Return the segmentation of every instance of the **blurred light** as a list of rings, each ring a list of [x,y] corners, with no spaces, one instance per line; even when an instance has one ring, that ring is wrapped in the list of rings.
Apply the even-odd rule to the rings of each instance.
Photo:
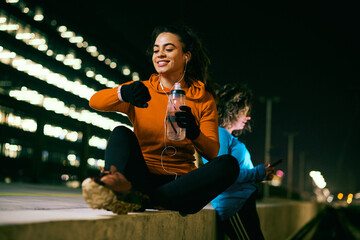
[[[325,187],[326,187],[326,183],[322,175],[321,176],[321,172],[317,171],[311,171],[309,174],[312,178],[316,186],[322,189]]]
[[[65,55],[61,54],[57,54],[55,58],[57,61],[63,61],[65,59]]]
[[[92,146],[100,149],[105,150],[107,144],[107,140],[105,139],[94,136],[92,136],[89,140],[89,146]]]
[[[107,87],[112,88],[116,87],[118,85],[113,81],[108,81],[106,84]]]
[[[100,159],[97,161],[97,165],[100,167],[104,167],[105,165],[105,161]]]
[[[6,3],[18,3],[20,1],[18,0],[6,0]]]
[[[46,54],[49,56],[51,56],[55,53],[51,50],[47,50]]]
[[[5,157],[14,158],[18,158],[20,154],[20,152],[22,148],[20,145],[10,144],[11,143],[6,143],[2,146],[4,147],[3,152]]]
[[[46,44],[46,40],[44,39],[34,38],[36,39],[31,39],[28,44],[31,45],[35,45],[35,46],[43,44]]]
[[[43,12],[41,8],[37,8],[35,12],[34,19],[36,21],[42,21],[44,18]]]
[[[14,58],[16,57],[16,53],[8,51],[9,50],[4,50],[0,52],[0,59],[9,59]]]
[[[354,195],[351,193],[349,193],[348,196],[348,198],[353,198]]]
[[[99,83],[100,82],[104,80],[104,77],[100,74],[96,74],[95,77],[95,81],[96,79]]]
[[[61,180],[66,181],[68,181],[70,177],[68,176],[70,175],[64,174],[61,175]]]
[[[89,158],[87,161],[87,162],[91,167],[102,168],[105,166],[105,161],[101,159],[99,159]]]
[[[35,34],[33,33],[17,33],[15,37],[16,39],[21,40],[26,40],[31,39],[35,37]]]
[[[277,176],[282,177],[284,176],[284,172],[281,170],[277,170],[276,173]]]
[[[67,157],[68,161],[75,161],[76,159],[76,155],[74,154],[69,154]]]
[[[70,80],[58,73],[53,72],[47,68],[30,60],[17,55],[13,52],[9,51],[0,46],[0,62],[11,66],[19,71],[26,73],[50,84],[87,100],[97,91],[81,83],[81,80]],[[106,130],[112,130],[115,126],[123,125],[132,129],[132,127],[122,123],[100,115],[93,112],[89,115],[87,110],[79,111],[70,110],[61,100],[45,97],[37,92],[22,88],[21,91],[15,90],[10,91],[10,95],[18,100],[41,106],[50,111],[52,111],[69,116],[80,121],[88,122],[96,126]],[[114,87],[116,86],[115,82],[109,80],[104,77],[99,81],[109,87]],[[58,60],[65,59],[64,54],[57,54],[56,57]],[[91,71],[86,73],[94,78],[95,72]],[[52,50],[48,50],[47,54],[53,53]],[[120,113],[118,114],[125,115]]]
[[[34,20],[37,21],[41,21],[45,18],[44,17],[42,14],[38,14],[34,16]]]
[[[7,19],[5,18],[7,17],[0,17],[0,24],[5,23]]]
[[[57,138],[63,140],[67,140],[72,142],[76,142],[79,138],[79,136],[80,136],[78,132],[72,131],[55,126],[47,124],[45,124],[44,129],[44,134],[51,137]]]
[[[102,54],[101,53],[98,57],[99,62],[100,61],[104,61],[105,60],[105,56]]]
[[[66,31],[61,33],[61,37],[66,38],[71,38],[76,34],[74,32],[70,31]]]
[[[354,198],[356,199],[360,199],[360,192],[359,192],[355,194]]]
[[[328,188],[324,188],[323,191],[324,196],[327,197],[330,195],[330,192]]]
[[[97,51],[93,52],[91,52],[91,56],[96,57],[99,55],[99,52]]]
[[[117,66],[118,65],[114,62],[111,62],[110,67],[110,68],[115,69]]]
[[[34,119],[26,118],[21,117],[11,113],[2,112],[0,109],[0,123],[5,124],[6,124],[9,126],[21,129],[28,132],[36,132],[37,126],[37,124],[35,120]]]
[[[122,69],[122,73],[127,76],[128,74],[129,76],[131,72],[128,66],[123,66]]]
[[[95,159],[93,158],[89,158],[87,161],[87,163],[91,166],[95,166]]]
[[[337,198],[340,200],[342,200],[343,196],[343,193],[338,193]]]
[[[86,49],[86,51],[90,53],[98,51],[96,50],[98,49],[94,46],[88,46]]]
[[[65,26],[59,26],[58,29],[59,32],[62,33],[66,31],[67,31],[67,27]]]
[[[86,73],[86,76],[90,78],[94,77],[95,75],[95,74],[92,70],[88,70]]]
[[[334,197],[335,196],[331,195],[327,197],[327,202],[330,203],[333,201]]]
[[[70,37],[69,41],[72,43],[79,43],[83,42],[83,37],[79,36],[72,36],[74,37]]]
[[[74,154],[70,154],[67,156],[67,160],[68,160],[70,165],[73,166],[77,167],[81,165],[80,164],[79,160],[78,160],[76,155]]]
[[[140,79],[139,74],[137,72],[133,72],[132,75],[132,80],[135,81],[139,81]]]
[[[10,184],[11,182],[11,178],[7,177],[5,177],[4,181],[6,184]]]
[[[70,188],[79,188],[80,186],[80,182],[76,180],[72,180],[74,181],[68,181],[66,182],[66,186]]]
[[[19,29],[19,25],[17,24],[3,24],[5,25],[0,25],[0,31],[14,31]]]
[[[127,125],[121,123],[102,116],[94,112],[90,112],[86,110],[76,111],[76,109],[65,106],[65,103],[55,98],[44,97],[36,91],[30,90],[25,87],[22,87],[21,90],[11,90],[8,95],[17,99],[17,100],[29,102],[32,104],[37,105],[43,106],[46,110],[53,111],[70,117],[77,120],[87,122],[93,125],[107,130],[111,130],[118,125],[122,125],[127,126]],[[65,138],[67,140],[72,141],[76,141],[74,136],[78,135],[78,140],[82,139],[81,138],[80,134],[69,131]],[[54,79],[50,81],[57,81],[58,77],[54,76]],[[50,132],[48,134],[50,136],[58,137]],[[79,85],[75,87],[70,87],[74,90],[73,88],[78,89]],[[62,86],[65,88],[67,86]],[[61,83],[66,84],[67,83]]]
[[[105,64],[110,65],[111,64],[111,60],[108,58],[105,59]]]
[[[348,198],[346,202],[349,204],[353,203],[352,202],[352,198]]]
[[[46,44],[42,44],[38,46],[38,50],[41,51],[45,51],[49,48],[48,47]]]

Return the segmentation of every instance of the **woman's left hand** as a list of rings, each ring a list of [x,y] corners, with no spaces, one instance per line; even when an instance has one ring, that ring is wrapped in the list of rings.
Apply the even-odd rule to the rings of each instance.
[[[193,140],[197,138],[200,134],[200,130],[191,111],[191,108],[187,106],[180,106],[180,110],[183,110],[175,113],[175,121],[177,122],[178,126],[182,128],[186,128],[186,137],[191,140]]]

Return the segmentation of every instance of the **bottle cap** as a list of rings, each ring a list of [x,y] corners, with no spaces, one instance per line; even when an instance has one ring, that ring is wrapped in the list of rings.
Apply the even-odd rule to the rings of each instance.
[[[181,86],[180,82],[176,82],[175,85],[174,89],[177,90],[181,90]]]

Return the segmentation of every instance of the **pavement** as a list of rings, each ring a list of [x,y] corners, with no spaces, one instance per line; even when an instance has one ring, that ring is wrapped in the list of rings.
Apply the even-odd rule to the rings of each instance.
[[[29,223],[68,220],[78,220],[101,219],[106,219],[116,215],[111,212],[104,210],[94,210],[87,206],[81,194],[81,188],[74,189],[63,186],[36,184],[18,183],[12,183],[8,184],[4,183],[0,183],[0,225],[24,224]]]
[[[64,185],[61,186],[57,185],[18,183],[0,183],[0,226],[44,222],[62,221],[71,220],[90,220],[109,219],[118,215],[111,212],[111,211],[92,209],[85,203],[81,193],[81,188],[70,188]],[[158,210],[152,209],[146,209],[147,214],[148,213],[158,212]],[[213,209],[210,204],[203,209]],[[130,214],[140,214],[138,213],[127,213]],[[163,212],[172,212],[170,211],[160,211]]]

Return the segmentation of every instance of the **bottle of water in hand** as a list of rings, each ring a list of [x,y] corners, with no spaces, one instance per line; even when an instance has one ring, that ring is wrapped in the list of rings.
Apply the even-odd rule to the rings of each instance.
[[[180,106],[186,105],[185,104],[185,93],[186,92],[181,89],[180,83],[175,83],[175,89],[171,91],[168,99],[167,114],[167,121],[166,125],[167,129],[167,135],[168,139],[172,140],[176,140],[179,141],[185,139],[186,132],[186,128],[180,128],[175,120],[175,112],[180,111]]]

